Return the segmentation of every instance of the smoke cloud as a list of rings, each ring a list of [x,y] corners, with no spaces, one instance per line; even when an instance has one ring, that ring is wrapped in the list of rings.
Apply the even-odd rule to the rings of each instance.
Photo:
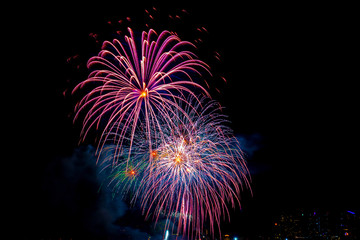
[[[256,133],[252,133],[254,134],[248,134],[236,135],[236,137],[240,144],[240,146],[245,155],[245,156],[250,173],[252,175],[258,174],[266,172],[270,169],[270,165],[266,163],[262,162],[259,162],[255,155],[264,147],[263,138],[262,134]]]
[[[102,167],[96,164],[95,148],[91,146],[86,146],[75,149],[71,156],[62,157],[58,157],[51,161],[47,167],[43,182],[44,198],[44,213],[42,225],[47,229],[47,237],[55,238],[94,239],[147,239],[158,240],[162,239],[162,229],[155,228],[151,221],[145,221],[139,208],[135,206],[129,206],[118,194],[114,194],[107,184],[108,180],[106,173],[101,172]]]
[[[240,144],[241,148],[245,153],[247,158],[249,158],[253,157],[254,153],[259,150],[262,146],[262,137],[261,135],[257,133],[252,133],[254,134],[248,134],[236,135],[236,137]]]

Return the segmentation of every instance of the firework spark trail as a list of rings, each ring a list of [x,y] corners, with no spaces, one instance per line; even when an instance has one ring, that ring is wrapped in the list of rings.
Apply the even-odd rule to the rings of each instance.
[[[187,49],[195,46],[189,42],[181,41],[179,37],[167,31],[162,31],[159,36],[153,29],[142,33],[140,44],[137,44],[133,31],[129,27],[130,36],[125,36],[123,43],[115,38],[113,42],[105,41],[99,54],[89,59],[87,68],[96,68],[89,75],[88,79],[84,80],[75,87],[73,92],[78,91],[85,86],[93,87],[78,103],[75,108],[76,114],[73,121],[79,118],[81,112],[86,112],[82,126],[81,141],[85,140],[91,128],[100,129],[102,123],[106,121],[98,145],[98,153],[102,151],[104,145],[108,139],[109,133],[117,133],[119,137],[118,144],[121,150],[126,134],[130,135],[130,146],[129,157],[130,157],[133,139],[135,135],[136,127],[139,122],[143,121],[151,144],[150,133],[154,132],[161,136],[161,130],[158,116],[162,116],[170,123],[172,119],[168,116],[174,108],[181,112],[178,102],[186,102],[186,96],[190,95],[196,98],[193,89],[199,89],[204,95],[209,95],[205,88],[195,82],[194,75],[201,75],[204,71],[210,74],[208,65],[198,59],[195,54]],[[121,124],[122,128],[118,128]]]
[[[102,166],[102,170],[108,173],[110,180],[108,183],[108,187],[112,187],[114,193],[119,194],[124,198],[128,197],[128,195],[139,194],[136,190],[138,187],[143,175],[143,171],[147,170],[148,164],[148,157],[144,158],[149,154],[132,154],[130,159],[131,160],[127,161],[128,153],[129,149],[124,151],[120,151],[117,149],[117,145],[110,145],[104,147],[102,160],[101,164]],[[117,154],[116,159],[118,159],[116,166],[113,163],[113,159],[116,153]],[[132,203],[134,203],[137,197],[136,195],[132,199]]]
[[[148,142],[148,135],[145,131],[144,123],[140,122],[137,126],[137,131],[136,129],[137,136],[134,137],[131,150],[128,144],[124,144],[120,146],[116,144],[119,140],[118,134],[113,132],[107,133],[109,141],[114,144],[105,145],[101,153],[100,162],[100,166],[102,167],[102,171],[106,172],[109,176],[110,180],[107,186],[112,188],[114,193],[121,194],[124,198],[128,197],[128,194],[132,195],[131,199],[131,203],[134,204],[139,193],[138,188],[141,180],[143,176],[143,172],[147,170],[150,162],[150,157],[156,157],[151,152],[149,153],[150,149],[156,146],[156,139],[152,141],[152,147],[149,147]],[[129,143],[131,140],[126,133],[125,138],[125,142]],[[116,128],[123,128],[122,124]],[[112,160],[114,159],[118,160],[115,162]],[[131,132],[131,129],[127,130]]]

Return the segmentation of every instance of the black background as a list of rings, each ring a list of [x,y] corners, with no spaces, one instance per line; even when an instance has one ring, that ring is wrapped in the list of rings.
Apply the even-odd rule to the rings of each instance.
[[[91,203],[97,200],[96,187],[85,181],[82,193],[69,197],[69,205],[56,205],[52,196],[57,196],[57,184],[50,190],[46,187],[53,177],[48,176],[61,169],[51,167],[58,159],[69,158],[77,148],[80,130],[79,125],[72,123],[72,113],[75,101],[68,92],[88,73],[84,65],[89,57],[95,55],[101,46],[89,34],[98,32],[100,41],[111,40],[115,27],[106,22],[124,18],[124,24],[118,27],[126,29],[126,24],[139,31],[146,30],[144,23],[148,21],[144,11],[155,6],[160,13],[157,21],[153,25],[158,32],[167,28],[174,28],[183,40],[194,41],[197,26],[205,26],[209,33],[200,36],[205,40],[198,48],[199,57],[210,64],[215,77],[211,85],[220,89],[220,94],[212,90],[214,98],[221,102],[232,123],[235,134],[248,139],[255,135],[260,136],[254,143],[256,150],[247,160],[253,173],[252,180],[253,197],[247,189],[243,194],[242,210],[237,209],[232,214],[231,224],[223,223],[224,231],[231,231],[250,236],[271,231],[271,219],[282,210],[298,208],[345,209],[359,209],[358,181],[358,162],[357,99],[358,79],[355,50],[352,7],[323,4],[253,3],[237,3],[232,1],[185,3],[180,2],[162,3],[129,3],[119,1],[115,3],[103,2],[80,5],[70,3],[48,6],[38,6],[38,10],[19,16],[21,22],[16,27],[19,54],[14,54],[16,66],[24,66],[19,82],[24,88],[23,101],[13,109],[20,115],[16,129],[20,130],[13,142],[17,150],[15,157],[21,168],[16,186],[16,209],[21,210],[15,216],[15,223],[25,229],[22,235],[38,239],[71,236],[80,238],[91,235],[78,211],[91,211]],[[180,14],[183,18],[174,25],[168,18],[168,14]],[[213,54],[217,50],[221,55],[221,62],[214,61]],[[76,55],[81,57],[68,63],[67,59]],[[227,85],[221,82],[219,76],[227,78]],[[70,177],[64,184],[72,184]],[[132,21],[125,22],[128,15]],[[75,69],[80,63],[80,70]],[[74,200],[82,203],[73,204]]]

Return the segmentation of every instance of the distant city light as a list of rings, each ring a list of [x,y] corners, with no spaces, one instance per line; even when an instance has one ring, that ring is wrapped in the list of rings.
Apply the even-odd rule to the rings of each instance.
[[[234,240],[238,240],[238,238],[236,237],[234,237]]]
[[[360,224],[359,211],[328,210],[324,209],[320,210],[308,209],[296,209],[283,212],[273,219],[272,226],[273,226],[271,235],[265,236],[265,239],[272,237],[271,239],[283,239],[281,240],[298,238],[307,239],[317,239],[320,237],[323,239],[340,239],[344,238],[358,239],[359,234],[357,229]],[[230,239],[233,240],[234,236]]]

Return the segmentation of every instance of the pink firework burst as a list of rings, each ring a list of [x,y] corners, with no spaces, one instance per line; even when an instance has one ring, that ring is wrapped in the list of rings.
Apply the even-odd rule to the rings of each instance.
[[[93,69],[86,80],[82,81],[74,88],[73,93],[86,86],[89,91],[78,103],[75,108],[76,113],[74,121],[80,117],[80,112],[85,112],[81,134],[81,142],[85,139],[92,128],[101,129],[102,133],[98,145],[98,154],[108,140],[108,136],[115,133],[118,137],[116,142],[120,149],[126,139],[129,139],[130,156],[134,135],[139,122],[143,120],[149,140],[149,146],[151,147],[151,133],[162,135],[158,115],[170,122],[172,121],[169,114],[174,108],[181,112],[178,102],[186,102],[186,95],[196,97],[194,92],[200,90],[201,94],[209,95],[205,88],[196,82],[196,78],[206,72],[210,74],[208,65],[203,62],[191,51],[195,46],[189,42],[183,41],[176,35],[167,31],[163,31],[159,35],[152,29],[147,32],[143,31],[139,42],[133,32],[129,27],[130,36],[125,36],[123,40],[114,39],[112,42],[106,41],[102,44],[102,49],[97,56],[90,58],[87,65],[89,69]],[[125,138],[126,133],[130,135]]]
[[[195,104],[184,107],[187,116],[175,109],[171,112],[177,115],[172,117],[174,125],[172,129],[166,129],[168,125],[164,124],[163,138],[154,150],[154,159],[146,170],[138,190],[143,211],[146,216],[152,215],[156,222],[160,216],[164,216],[168,219],[166,229],[171,226],[171,221],[176,232],[186,234],[190,237],[200,238],[204,229],[205,223],[209,223],[210,231],[214,235],[214,226],[218,226],[219,231],[222,218],[229,217],[228,205],[234,207],[240,204],[240,191],[245,187],[250,188],[249,173],[238,141],[232,134],[232,130],[225,125],[225,116],[219,113],[219,106],[214,100],[204,105],[202,100],[198,102],[189,100]]]

